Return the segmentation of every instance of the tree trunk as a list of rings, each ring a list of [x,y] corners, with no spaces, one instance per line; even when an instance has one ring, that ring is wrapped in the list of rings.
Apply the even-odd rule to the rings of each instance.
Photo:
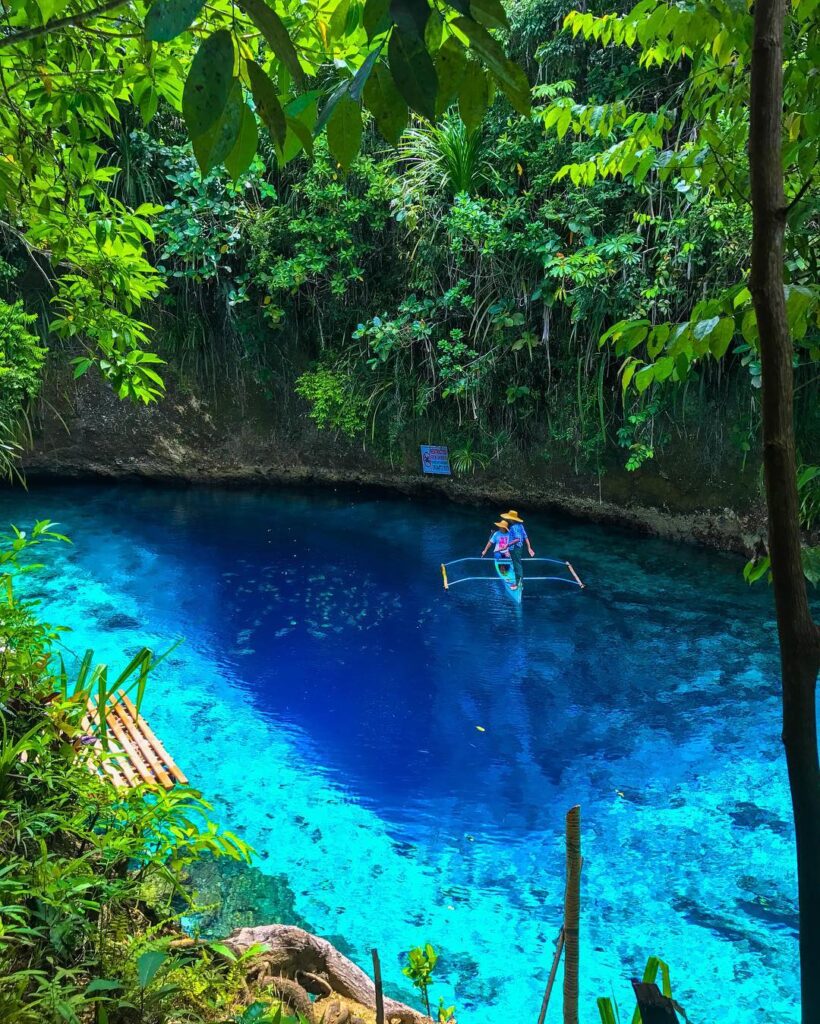
[[[566,881],[564,901],[564,923],[563,927],[564,943],[563,1018],[564,1024],[578,1024],[579,1016],[579,936],[581,855],[580,806],[576,806],[567,811],[565,831],[566,861]]]
[[[812,621],[802,566],[793,411],[793,354],[784,293],[784,240],[787,214],[781,152],[783,89],[783,41],[787,0],[759,0],[755,3],[750,108],[750,166],[753,215],[752,259],[750,285],[758,325],[762,371],[763,453],[768,513],[769,548],[781,655],[783,731],[796,834],[800,935],[802,1021],[806,1024],[820,1022],[820,770],[817,742],[816,687],[820,656],[820,631]]]

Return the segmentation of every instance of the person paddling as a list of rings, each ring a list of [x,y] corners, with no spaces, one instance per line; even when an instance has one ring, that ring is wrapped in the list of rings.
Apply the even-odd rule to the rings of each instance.
[[[493,547],[495,560],[506,558],[509,539],[508,533],[509,529],[509,524],[503,519],[493,525],[497,528],[491,535],[487,543],[481,553],[481,557],[484,557],[490,548]]]
[[[526,544],[530,557],[534,557],[535,553],[530,542],[521,518],[515,510],[511,510],[503,514],[502,519],[510,523],[508,538],[508,552],[512,562],[515,575],[515,583],[510,589],[515,590],[520,586],[523,576],[523,570],[522,561],[524,544]]]

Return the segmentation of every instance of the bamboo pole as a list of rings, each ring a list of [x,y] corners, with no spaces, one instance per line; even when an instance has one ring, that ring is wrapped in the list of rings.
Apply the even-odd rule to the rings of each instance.
[[[538,1024],[544,1024],[551,994],[564,945],[564,930],[562,925],[556,940],[556,947],[551,968],[546,986],[538,1019]]]
[[[565,842],[566,848],[566,883],[564,907],[564,931],[565,953],[563,989],[563,1024],[578,1024],[579,991],[578,987],[579,969],[580,872],[581,868],[580,806],[575,806],[567,812]]]
[[[385,1024],[384,999],[380,963],[378,952],[375,948],[372,951],[372,957],[374,972],[375,997],[376,1009],[376,1024]]]

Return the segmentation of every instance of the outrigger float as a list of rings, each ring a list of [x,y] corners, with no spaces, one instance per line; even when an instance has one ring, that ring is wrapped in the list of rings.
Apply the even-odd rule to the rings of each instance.
[[[440,564],[445,591],[459,583],[478,581],[487,581],[492,582],[501,581],[508,596],[517,604],[521,603],[524,582],[541,581],[549,581],[568,584],[584,590],[585,586],[569,561],[538,557],[526,559],[522,565],[528,566],[534,563],[544,563],[563,566],[569,571],[570,577],[549,575],[531,576],[525,573],[519,587],[514,587],[514,572],[512,562],[507,559],[492,559],[495,569],[495,576],[466,576],[451,580],[448,575],[449,567],[477,562],[487,565],[488,558],[467,557]]]

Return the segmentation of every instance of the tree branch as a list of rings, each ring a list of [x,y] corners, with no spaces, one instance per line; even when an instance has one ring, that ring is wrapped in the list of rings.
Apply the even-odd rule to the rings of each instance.
[[[48,34],[63,28],[76,27],[100,15],[125,5],[130,0],[109,0],[97,7],[52,21],[44,25],[30,28],[0,37],[0,50],[21,42]]]
[[[798,192],[786,207],[785,212],[788,214],[791,210],[802,198],[811,186],[814,180],[814,174],[810,173]]]

